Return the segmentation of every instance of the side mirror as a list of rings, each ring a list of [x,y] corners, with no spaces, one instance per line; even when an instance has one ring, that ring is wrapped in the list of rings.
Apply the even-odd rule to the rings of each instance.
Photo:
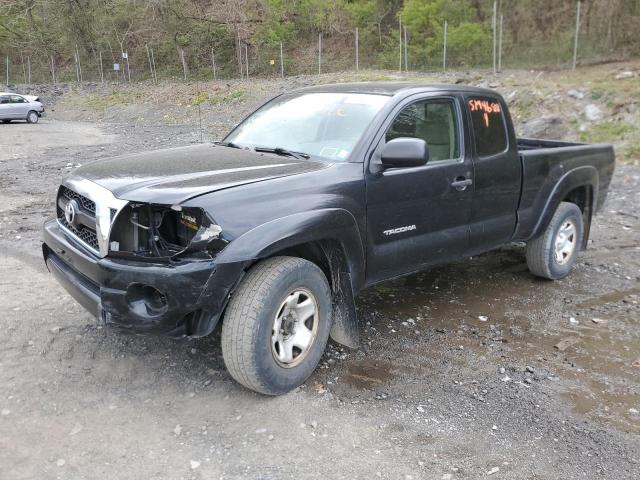
[[[381,154],[381,162],[384,167],[389,168],[415,167],[425,165],[429,159],[429,153],[426,141],[421,139],[405,137],[400,137],[387,142],[383,148]]]

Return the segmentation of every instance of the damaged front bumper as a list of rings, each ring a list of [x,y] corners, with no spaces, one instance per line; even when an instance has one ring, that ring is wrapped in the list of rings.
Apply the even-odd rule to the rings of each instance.
[[[157,263],[105,258],[100,258],[78,242],[69,237],[60,227],[55,219],[44,224],[43,240],[43,256],[49,270],[75,299],[102,322],[137,334],[160,334],[174,337],[187,336],[205,336],[213,331],[235,286],[242,276],[245,268],[244,263],[216,264],[214,260],[181,260],[168,263]]]

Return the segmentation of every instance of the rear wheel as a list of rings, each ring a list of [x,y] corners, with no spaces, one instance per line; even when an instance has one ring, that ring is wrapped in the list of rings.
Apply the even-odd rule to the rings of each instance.
[[[330,330],[331,296],[327,280],[321,269],[307,260],[291,257],[274,257],[261,262],[251,268],[234,294],[226,310],[222,330],[222,352],[227,368],[234,379],[251,390],[268,395],[284,394],[302,384],[311,374],[317,365],[325,349]]]
[[[582,212],[577,205],[567,202],[562,202],[558,207],[549,225],[542,235],[527,244],[526,257],[529,270],[534,274],[540,277],[555,280],[563,278],[569,274],[576,260],[582,245],[584,230]]]
[[[4,124],[7,124],[11,122],[11,120],[7,119],[3,120],[0,121]]]
[[[32,123],[33,124],[38,123],[39,117],[36,111],[31,111],[27,114],[27,118],[26,119],[28,123]]]

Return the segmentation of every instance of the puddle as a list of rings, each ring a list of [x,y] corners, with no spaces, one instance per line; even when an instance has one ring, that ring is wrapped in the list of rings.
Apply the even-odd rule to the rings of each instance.
[[[406,335],[406,352],[420,354],[409,341],[414,329],[456,332],[455,341],[483,356],[487,354],[486,342],[501,342],[500,355],[509,363],[550,369],[561,378],[560,388],[570,389],[561,395],[570,402],[576,413],[625,431],[640,432],[640,415],[633,413],[633,409],[640,410],[640,368],[632,365],[640,359],[640,306],[621,303],[627,296],[640,294],[640,287],[616,290],[579,302],[588,292],[583,288],[594,285],[594,280],[580,276],[579,272],[574,273],[574,281],[548,282],[535,279],[522,267],[523,257],[516,252],[508,250],[485,255],[466,263],[454,264],[386,283],[363,292],[358,301],[360,310],[378,313],[375,328],[383,334],[388,329],[396,329],[395,335]],[[374,389],[390,381],[394,372],[400,374],[403,367],[364,363],[349,366],[346,381],[355,388]],[[575,339],[563,349],[555,346],[568,338]],[[568,314],[579,318],[579,324],[569,324]],[[403,326],[398,325],[410,319],[413,323]],[[593,316],[602,319],[599,323],[592,322]]]
[[[371,360],[363,360],[349,366],[344,381],[351,386],[360,389],[375,389],[389,382],[393,377],[393,366],[389,363]]]

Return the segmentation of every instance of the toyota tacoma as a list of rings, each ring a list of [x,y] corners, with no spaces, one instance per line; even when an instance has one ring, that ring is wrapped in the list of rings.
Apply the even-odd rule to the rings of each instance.
[[[463,86],[396,83],[362,83],[311,87],[277,96],[253,112],[220,142],[126,155],[80,167],[60,185],[56,198],[57,216],[44,224],[43,254],[48,268],[72,296],[103,323],[132,333],[195,337],[207,336],[221,323],[222,354],[231,376],[250,389],[269,395],[283,394],[302,384],[317,366],[329,338],[352,348],[359,344],[355,298],[364,288],[440,264],[501,247],[512,242],[526,242],[526,259],[531,273],[553,281],[568,275],[580,251],[587,246],[592,217],[603,205],[615,166],[612,146],[517,138],[504,98],[490,90]]]

